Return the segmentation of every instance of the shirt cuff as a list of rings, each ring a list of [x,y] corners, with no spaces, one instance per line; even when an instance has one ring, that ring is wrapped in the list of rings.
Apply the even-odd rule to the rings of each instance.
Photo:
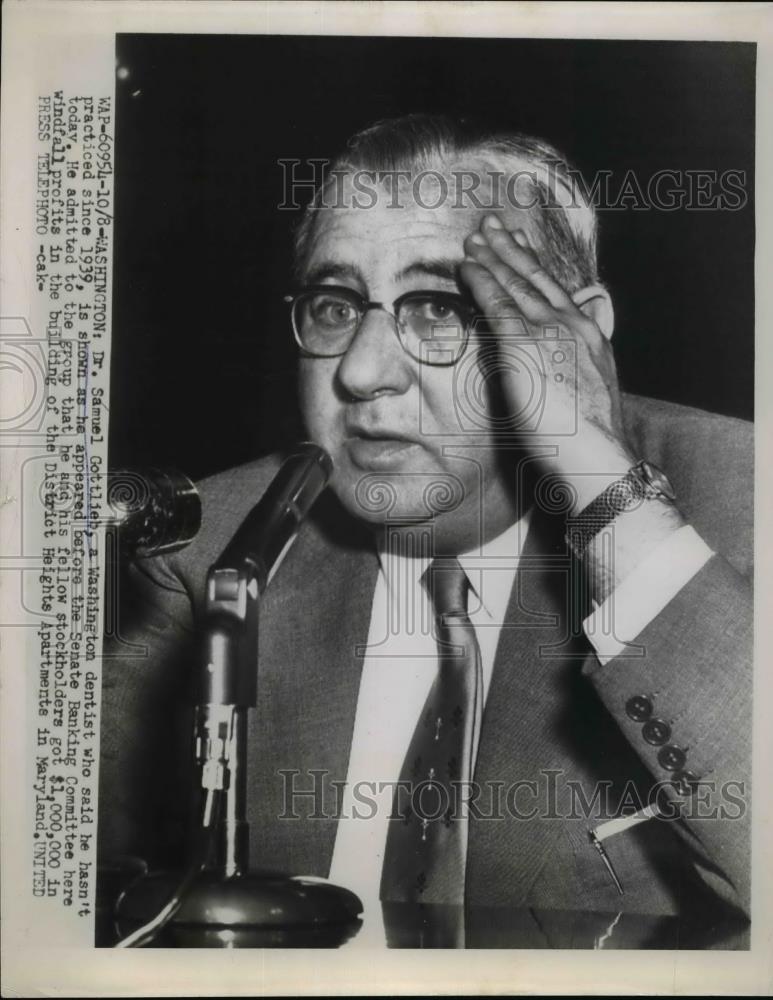
[[[592,644],[602,665],[621,653],[665,607],[714,554],[709,547],[691,526],[687,525],[680,528],[657,546],[644,561],[636,567],[583,623],[584,632]]]

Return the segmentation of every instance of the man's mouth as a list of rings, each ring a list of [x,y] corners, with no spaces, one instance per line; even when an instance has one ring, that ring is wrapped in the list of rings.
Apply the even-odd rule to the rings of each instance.
[[[377,430],[355,429],[348,434],[345,444],[350,457],[355,465],[365,470],[387,470],[399,466],[405,459],[408,452],[419,447],[419,443],[413,438],[393,430]]]

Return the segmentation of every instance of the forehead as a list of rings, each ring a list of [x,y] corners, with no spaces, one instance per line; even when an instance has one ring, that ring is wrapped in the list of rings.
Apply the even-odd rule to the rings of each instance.
[[[401,275],[414,264],[427,260],[460,261],[464,257],[463,241],[477,228],[488,211],[456,196],[433,177],[425,177],[419,188],[409,184],[394,188],[374,183],[363,189],[364,180],[346,178],[326,206],[317,210],[305,256],[305,272],[308,277],[323,272],[332,265],[346,265],[369,279]],[[506,212],[497,212],[509,227],[529,228],[528,212],[510,207]]]

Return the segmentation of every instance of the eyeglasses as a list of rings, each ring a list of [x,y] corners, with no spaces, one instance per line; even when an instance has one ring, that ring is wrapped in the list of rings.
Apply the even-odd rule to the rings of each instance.
[[[461,295],[440,291],[410,291],[394,300],[391,311],[381,302],[368,301],[355,290],[343,286],[318,285],[305,287],[295,296],[286,295],[284,301],[290,305],[293,330],[296,341],[306,355],[319,358],[341,357],[347,352],[361,326],[367,311],[382,310],[392,317],[397,337],[404,351],[419,363],[436,366],[452,366],[460,360],[467,346],[470,326],[476,312],[475,306]]]

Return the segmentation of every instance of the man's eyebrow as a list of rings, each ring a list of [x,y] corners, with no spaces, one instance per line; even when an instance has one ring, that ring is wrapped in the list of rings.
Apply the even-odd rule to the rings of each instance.
[[[395,279],[400,280],[416,276],[426,276],[439,278],[454,283],[458,282],[458,270],[462,259],[448,258],[429,258],[415,261],[398,272]]]
[[[352,265],[331,261],[327,262],[323,262],[311,268],[304,277],[307,284],[318,284],[328,279],[333,278],[343,280],[349,280],[362,282],[362,276],[358,268]]]

